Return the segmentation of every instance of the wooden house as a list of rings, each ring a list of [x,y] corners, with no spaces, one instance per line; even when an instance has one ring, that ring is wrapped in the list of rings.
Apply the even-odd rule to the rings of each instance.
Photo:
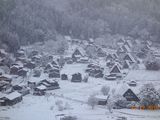
[[[78,62],[76,61],[81,58],[86,56],[86,53],[84,49],[80,48],[76,48],[73,52],[72,54],[72,58],[74,62]]]
[[[10,83],[12,82],[12,76],[5,74],[1,75],[0,76],[0,81],[6,81]]]
[[[13,91],[17,91],[18,92],[23,96],[24,96],[30,93],[30,89],[26,86],[23,84],[17,84],[19,85],[14,85],[12,88]]]
[[[50,90],[59,89],[60,88],[58,82],[53,80],[45,80],[47,79],[43,80],[37,85],[40,86],[42,85],[46,87],[45,90]]]
[[[48,75],[49,73],[49,78],[60,78],[60,69],[58,68],[54,68],[50,70],[49,69]]]
[[[128,84],[124,83],[119,85],[118,85],[116,89],[115,94],[119,95],[123,97],[128,101],[132,101],[139,102],[140,100],[138,96],[139,92],[138,88],[132,87],[132,89],[129,85],[128,87]]]
[[[88,68],[84,71],[87,72],[89,75],[90,76],[97,78],[102,78],[104,74],[103,75],[104,68],[103,68],[96,64],[90,64],[86,67]]]
[[[17,73],[17,75],[24,77],[28,75],[27,74],[28,70],[24,68],[20,69],[19,69]]]
[[[102,48],[98,48],[97,51],[97,56],[100,57],[106,57],[106,53]]]
[[[41,80],[40,79],[36,77],[32,77],[32,79],[31,77],[27,84],[28,87],[32,89],[33,89],[37,86],[40,81],[43,81]]]
[[[28,62],[24,64],[24,68],[25,67],[29,69],[33,69],[37,66],[36,65],[35,63],[31,61],[26,61]]]
[[[41,61],[42,56],[40,55],[36,55],[31,58],[32,62],[38,63],[42,62]]]
[[[104,74],[103,75],[103,70],[99,69],[94,69],[88,74],[91,76],[97,78],[103,78]]]
[[[98,103],[96,104],[101,105],[106,105],[108,100],[109,96],[100,95],[96,95],[95,97]]]
[[[67,55],[64,57],[65,63],[70,64],[74,63],[73,62],[72,55]]]
[[[35,50],[31,51],[31,52],[28,57],[31,58],[34,56],[38,55],[40,53],[38,51]]]
[[[11,106],[16,104],[22,101],[22,99],[23,99],[21,94],[15,91],[16,92],[13,92],[3,96],[3,97],[0,98],[0,102],[1,106],[7,106],[7,105]]]
[[[61,76],[61,80],[68,80],[68,76],[66,74],[62,74]]]
[[[15,57],[25,57],[25,50],[21,49],[19,50],[15,53]]]
[[[11,83],[7,81],[1,80],[0,83],[0,93],[2,91],[6,91],[12,87]]]
[[[128,85],[132,87],[138,86],[137,85],[136,81],[130,81],[129,83],[128,81]]]
[[[39,87],[38,85],[35,89],[34,87],[34,93],[32,94],[40,96],[45,95],[46,92],[45,92],[47,88],[45,87],[47,86],[41,85]]]
[[[15,75],[17,75],[19,70],[23,68],[23,65],[17,64],[13,64],[10,68],[10,74]]]

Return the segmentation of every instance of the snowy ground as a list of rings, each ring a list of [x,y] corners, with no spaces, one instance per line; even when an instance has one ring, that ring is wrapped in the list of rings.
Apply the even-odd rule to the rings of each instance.
[[[53,94],[49,96],[38,96],[28,95],[24,97],[22,102],[15,105],[16,106],[8,107],[0,107],[0,120],[58,120],[58,117],[55,115],[62,114],[77,116],[79,120],[117,120],[119,116],[120,117],[125,117],[129,120],[159,120],[160,118],[160,114],[159,116],[160,111],[153,111],[131,110],[113,110],[113,113],[110,113],[106,107],[96,106],[94,110],[90,109],[92,108],[86,104],[89,95],[94,94],[92,93],[99,94],[100,94],[100,90],[102,86],[107,85],[111,87],[111,89],[117,87],[118,83],[117,81],[107,81],[103,79],[98,79],[90,77],[88,83],[72,83],[69,81],[59,81],[59,82],[61,89],[47,92]],[[66,73],[70,75],[74,73],[80,72],[80,73],[84,74],[84,71],[87,65],[83,64],[75,64],[71,65],[65,65],[63,71],[62,69],[61,73]],[[64,104],[68,103],[70,107],[66,110],[62,111],[58,111],[57,107],[54,103],[58,100],[62,100]],[[138,82],[139,86],[141,86],[141,82]]]

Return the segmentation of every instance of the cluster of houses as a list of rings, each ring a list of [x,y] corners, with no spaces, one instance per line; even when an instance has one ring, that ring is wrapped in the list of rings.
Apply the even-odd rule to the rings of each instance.
[[[61,79],[62,80],[67,80],[69,79],[67,74],[61,74],[61,70],[63,66],[59,64],[62,62],[61,58],[55,58],[50,55],[45,55],[35,50],[34,50],[29,53],[22,49],[20,49],[15,53],[13,61],[7,59],[8,54],[4,50],[0,50],[0,67],[7,68],[5,72],[0,70],[0,94],[0,105],[11,105],[15,104],[23,99],[23,96],[33,92],[33,95],[44,95],[47,90],[52,90],[60,88],[57,80]],[[145,41],[140,43],[138,40],[134,40],[130,38],[120,39],[117,42],[117,47],[115,51],[110,52],[105,48],[101,46],[96,45],[93,39],[89,39],[88,41],[84,40],[72,39],[68,36],[64,37],[66,38],[71,46],[77,45],[71,50],[69,54],[64,55],[63,62],[67,64],[80,63],[84,64],[88,64],[85,71],[89,76],[97,78],[104,78],[107,80],[112,80],[123,79],[126,74],[126,70],[134,69],[138,69],[140,61],[137,56],[137,53],[142,52],[149,52],[151,48],[151,42]],[[129,101],[133,100],[138,101],[135,93],[129,88],[123,95]],[[87,81],[88,77],[87,75],[83,80],[81,73],[76,73],[72,75],[71,82],[80,82],[84,80]],[[27,84],[19,84],[13,85],[13,76],[20,77],[25,80],[26,78]],[[94,61],[100,58],[104,58],[105,63],[102,65],[96,64],[90,60]],[[134,80],[127,83],[130,87],[135,87],[137,84]],[[107,97],[103,97],[99,104],[105,104]],[[46,79],[41,78],[42,71],[46,75],[47,75]],[[90,54],[96,54],[96,59],[95,57]],[[29,80],[26,76],[30,76]],[[98,98],[100,99],[100,95]],[[86,52],[89,51],[89,53]]]
[[[147,41],[142,43],[136,42],[137,41],[130,38],[125,38],[127,39],[121,39],[117,41],[117,50],[113,53],[109,53],[106,58],[106,66],[110,69],[110,73],[105,76],[106,79],[109,80],[115,80],[120,77],[124,77],[126,73],[125,70],[128,70],[139,69],[140,60],[139,59],[137,56],[138,53],[142,52],[142,48],[139,48],[139,46],[144,47],[146,51],[150,51],[150,48]],[[135,47],[140,49],[136,50],[135,50]],[[149,47],[146,47],[147,46]]]
[[[0,105],[13,105],[21,101],[25,95],[29,94],[29,93],[33,92],[33,95],[44,95],[47,90],[51,90],[58,89],[60,88],[58,83],[55,78],[60,78],[60,68],[58,62],[57,64],[57,60],[53,60],[53,56],[42,57],[42,55],[37,51],[31,51],[28,55],[25,50],[21,49],[15,53],[15,55],[9,58],[8,57],[8,53],[3,50],[0,50],[0,100]],[[48,79],[45,79],[42,77],[44,76],[40,77],[42,72],[46,73],[47,77],[44,77]],[[7,70],[3,69],[7,67]]]
[[[139,59],[138,55],[142,53],[147,54],[144,52],[150,52],[152,43],[149,41],[148,40],[144,41],[139,40],[128,37],[124,38],[125,37],[121,37],[116,40],[116,48],[113,49],[115,50],[108,50],[108,48],[101,46],[96,45],[93,39],[85,40],[71,39],[71,37],[67,36],[66,35],[66,39],[67,39],[71,45],[71,46],[76,44],[77,46],[70,54],[70,58],[67,56],[65,60],[66,60],[67,63],[72,64],[73,62],[80,63],[89,63],[89,65],[87,67],[86,71],[90,76],[95,77],[103,77],[107,80],[114,80],[123,78],[127,73],[127,71],[125,70],[139,69],[139,65],[141,61]],[[95,61],[94,60],[95,58],[91,57],[87,52],[88,49],[92,52],[96,54],[96,58],[96,59],[103,58],[105,59],[105,65],[92,64],[91,60]],[[106,68],[108,68],[109,69],[107,73],[104,72],[107,72],[103,70]],[[90,64],[91,62],[91,66]]]
[[[90,65],[89,63],[86,70],[84,71],[89,74],[87,75],[97,78],[102,78],[104,75],[103,70],[104,72],[104,68],[98,65],[99,64],[92,63]]]

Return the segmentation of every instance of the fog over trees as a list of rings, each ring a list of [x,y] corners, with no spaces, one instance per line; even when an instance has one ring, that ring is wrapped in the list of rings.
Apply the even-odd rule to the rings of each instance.
[[[28,45],[33,43],[39,41],[43,42],[47,40],[56,40],[56,35],[69,35],[73,37],[82,39],[97,38],[103,36],[119,34],[126,36],[130,36],[137,39],[137,38],[147,40],[149,40],[160,43],[160,1],[158,0],[1,0],[0,3],[0,47],[6,47],[10,51],[14,51],[18,49],[20,45]]]

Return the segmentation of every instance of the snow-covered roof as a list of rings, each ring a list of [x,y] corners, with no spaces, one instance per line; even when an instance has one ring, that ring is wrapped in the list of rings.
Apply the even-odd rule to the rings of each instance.
[[[44,79],[41,79],[37,77],[31,77],[29,80],[29,82],[33,83],[37,83],[43,80]]]
[[[10,79],[12,79],[12,75],[6,74],[4,74],[1,76],[0,77],[4,77]]]
[[[18,67],[23,67],[23,63],[19,61],[16,61],[16,63],[12,65]]]
[[[94,39],[92,38],[89,39],[90,42],[94,42]]]
[[[131,50],[128,45],[124,45],[123,48],[125,50],[127,50],[127,52],[131,52]]]
[[[99,100],[107,100],[108,96],[102,95],[96,95],[95,98]]]
[[[84,57],[80,58],[80,60],[89,60],[89,58],[87,57]]]
[[[120,64],[119,63],[115,63],[113,67],[111,68],[110,73],[114,73],[114,69],[116,69],[120,72],[118,73],[122,73],[120,68]],[[117,73],[117,72],[116,71],[116,73]]]
[[[0,49],[0,53],[7,54],[5,50],[4,49]]]
[[[10,99],[8,100],[13,100],[13,99],[23,96],[21,94],[16,91],[14,92],[13,92],[5,96],[5,98]]]
[[[132,62],[136,62],[136,61],[133,56],[129,53],[127,53],[124,58],[127,56],[131,59]]]
[[[79,51],[82,55],[83,56],[87,55],[86,54],[85,50],[83,48],[79,47],[77,47],[74,51],[75,53],[76,50],[80,50]]]
[[[6,96],[6,94],[2,93],[0,93],[0,98],[2,98]]]
[[[130,89],[136,94],[140,93],[139,92],[139,89],[135,87],[131,87],[127,84],[125,83],[123,83],[116,86],[115,94],[117,95],[121,95],[121,96],[129,89]]]
[[[46,88],[47,87],[43,85],[39,85],[41,86],[35,87],[40,90],[45,90]]]
[[[71,41],[73,39],[69,36],[64,36],[65,39],[69,41]]]
[[[126,43],[130,46],[128,47],[132,47],[132,44],[131,40],[127,40]]]

